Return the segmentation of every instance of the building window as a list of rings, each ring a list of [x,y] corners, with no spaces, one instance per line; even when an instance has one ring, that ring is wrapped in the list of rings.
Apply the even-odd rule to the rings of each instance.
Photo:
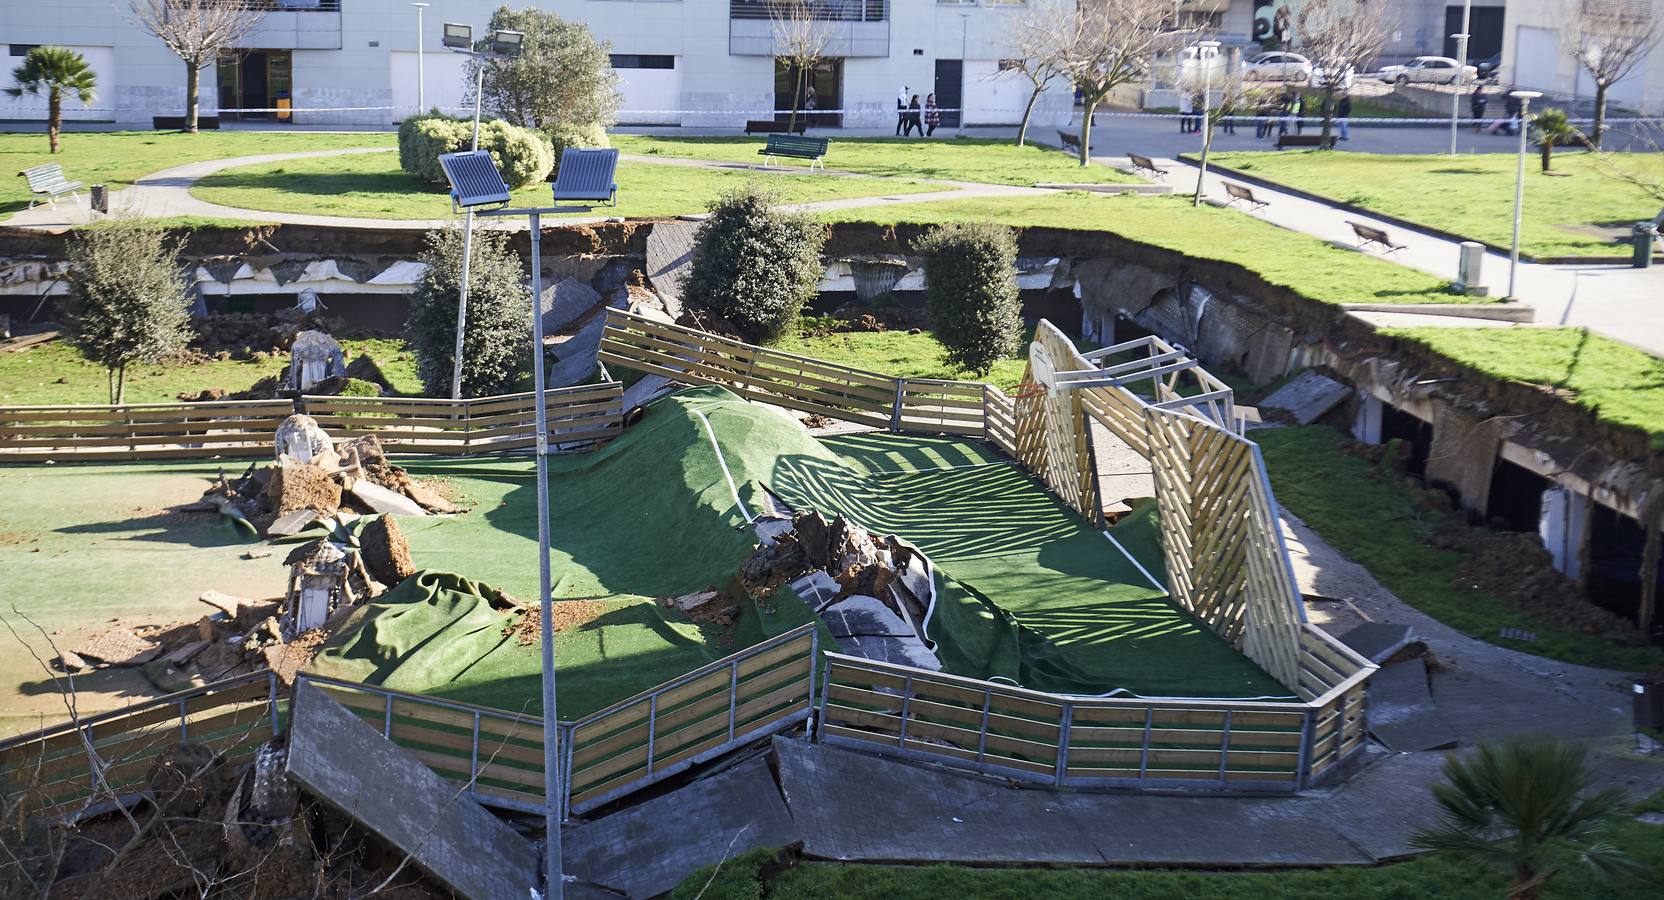
[[[1020,59],[1002,59],[998,61],[998,70],[1003,71],[1020,70],[1023,66],[1024,60]]]
[[[29,51],[36,48],[41,45],[31,44],[9,44],[9,55],[13,57],[25,57]]]
[[[656,69],[667,70],[675,68],[675,57],[670,55],[617,54],[611,54],[611,64],[614,69]]]

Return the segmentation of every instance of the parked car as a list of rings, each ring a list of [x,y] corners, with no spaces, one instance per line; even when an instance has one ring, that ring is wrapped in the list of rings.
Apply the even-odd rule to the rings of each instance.
[[[1476,62],[1475,69],[1477,78],[1482,80],[1493,78],[1500,67],[1501,58],[1500,52],[1491,56]]]
[[[1449,84],[1455,82],[1458,65],[1457,61],[1448,57],[1423,56],[1412,59],[1408,64],[1383,67],[1379,75],[1380,81],[1399,84],[1420,83]],[[1477,80],[1477,69],[1470,64],[1462,69],[1464,80]]]
[[[1279,51],[1259,54],[1244,65],[1243,76],[1245,80],[1309,82],[1312,76],[1312,65],[1307,58],[1299,54]]]
[[[1334,79],[1336,89],[1343,91],[1350,91],[1353,85],[1355,77],[1355,70],[1349,66]],[[1325,88],[1329,86],[1331,78],[1327,69],[1320,67],[1314,67],[1311,76],[1311,83],[1314,87]]]

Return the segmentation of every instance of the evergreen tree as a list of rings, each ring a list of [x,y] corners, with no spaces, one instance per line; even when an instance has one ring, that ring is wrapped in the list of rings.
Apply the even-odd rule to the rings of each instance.
[[[505,232],[477,228],[473,238],[466,327],[463,346],[462,395],[468,397],[486,396],[517,391],[528,374],[531,302],[524,269]],[[412,296],[407,336],[416,353],[418,375],[430,397],[450,396],[464,237],[457,227],[430,232],[422,258],[426,269]]]
[[[149,225],[123,224],[79,231],[68,252],[70,294],[60,307],[71,341],[89,359],[105,366],[110,382],[110,402],[123,403],[127,366],[156,360],[183,347],[191,334],[185,276],[177,262],[179,246],[168,240],[164,230]]]

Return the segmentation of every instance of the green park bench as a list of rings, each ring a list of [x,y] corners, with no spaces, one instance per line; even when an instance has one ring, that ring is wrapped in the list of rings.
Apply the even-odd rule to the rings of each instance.
[[[772,164],[773,157],[792,158],[809,160],[811,170],[818,166],[824,170],[824,160],[829,144],[829,138],[772,134],[768,136],[766,146],[758,151],[759,155],[765,155],[765,164]]]

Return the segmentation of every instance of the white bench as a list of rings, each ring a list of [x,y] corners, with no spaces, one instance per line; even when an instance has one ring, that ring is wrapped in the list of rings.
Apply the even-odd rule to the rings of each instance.
[[[31,209],[37,204],[36,197],[45,196],[49,203],[55,208],[57,197],[63,194],[70,194],[73,200],[78,200],[78,192],[84,185],[78,181],[68,181],[65,177],[60,164],[51,163],[24,170],[18,174],[25,178],[32,194],[30,204]]]

